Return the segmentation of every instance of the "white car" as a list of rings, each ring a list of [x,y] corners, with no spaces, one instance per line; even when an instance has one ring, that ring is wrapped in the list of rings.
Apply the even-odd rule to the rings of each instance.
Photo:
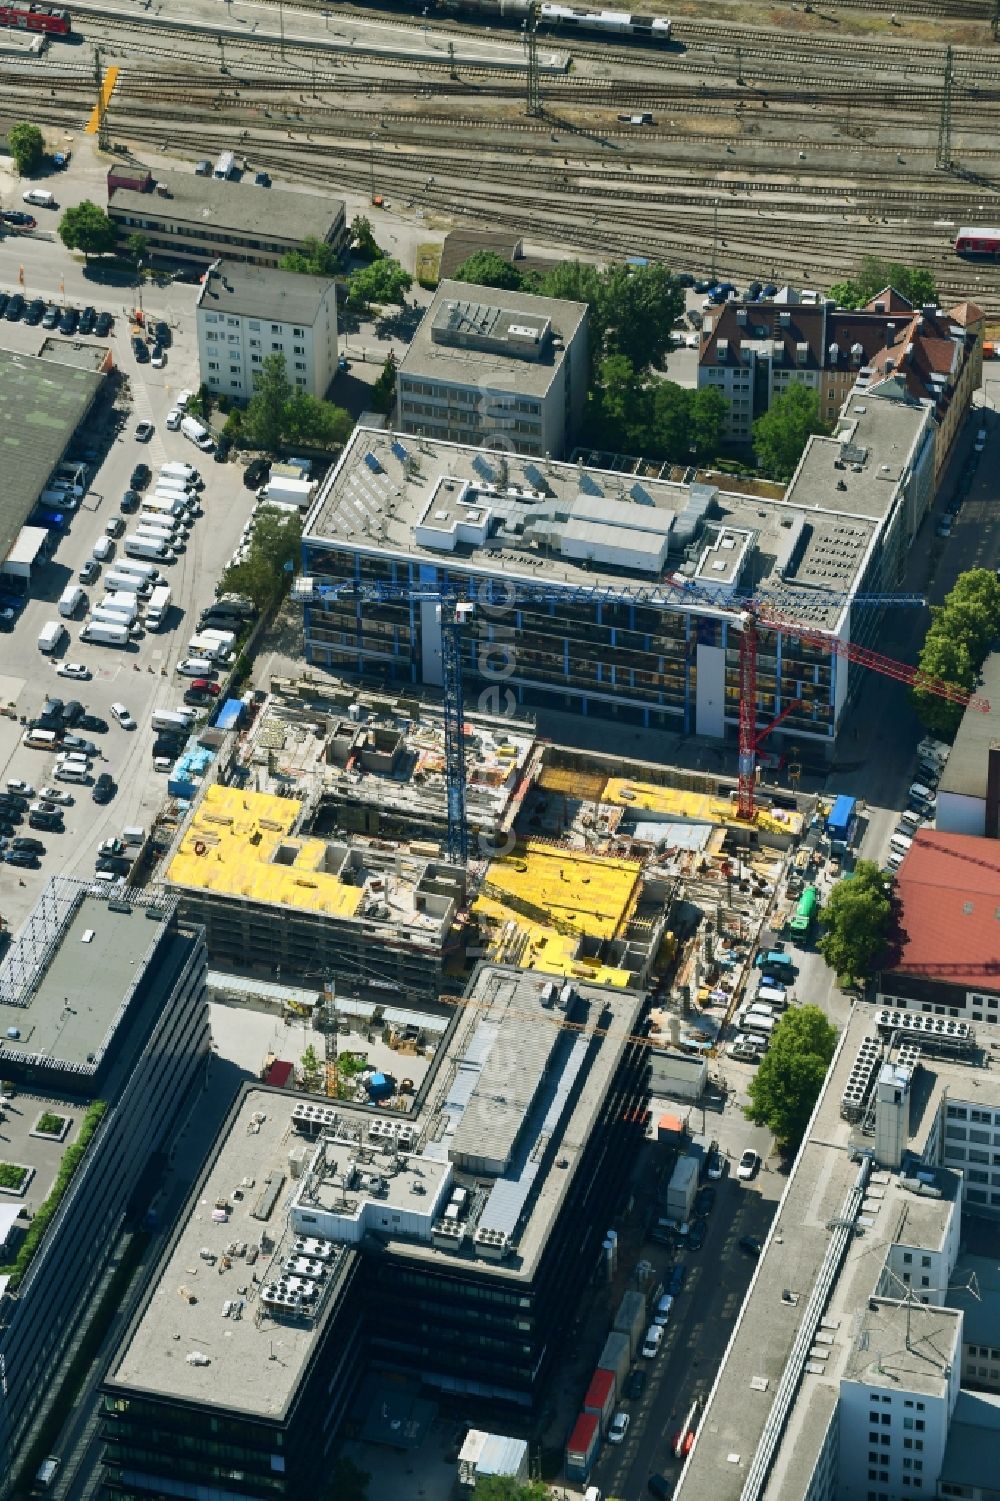
[[[167,774],[172,770],[174,763],[172,758],[165,756],[158,756],[153,758],[153,766],[154,772]]]
[[[165,421],[166,428],[171,431],[175,431],[179,430],[182,418],[182,413],[179,408],[175,407],[168,412]]]
[[[747,1149],[742,1154],[738,1164],[737,1175],[738,1179],[746,1181],[752,1179],[759,1168],[760,1162],[758,1154],[751,1149]]]
[[[120,702],[111,703],[110,710],[111,714],[122,728],[128,730],[134,730],[136,727],[136,722],[125,705]]]
[[[15,794],[24,797],[30,798],[35,796],[35,790],[32,785],[25,781],[20,779],[13,778],[6,781],[6,788],[8,793]]]
[[[624,1442],[630,1423],[630,1414],[624,1411],[619,1411],[614,1416],[608,1431],[608,1443],[613,1444],[620,1444]]]
[[[42,800],[68,806],[72,806],[74,802],[73,794],[52,786],[46,786],[40,789],[38,796]]]
[[[89,680],[92,676],[91,668],[83,664],[71,662],[59,663],[56,670],[58,675],[68,678],[79,680]]]

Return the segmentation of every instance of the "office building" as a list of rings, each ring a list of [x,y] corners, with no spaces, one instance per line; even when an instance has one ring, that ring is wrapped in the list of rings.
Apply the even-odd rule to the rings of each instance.
[[[320,585],[384,582],[411,588],[452,587],[478,601],[461,643],[468,700],[485,695],[495,712],[550,709],[721,739],[738,733],[741,597],[759,592],[773,597],[785,616],[845,642],[875,643],[879,617],[851,603],[855,593],[897,587],[910,533],[930,499],[930,459],[921,462],[925,410],[884,402],[864,418],[851,417],[841,435],[809,450],[784,501],[547,461],[542,462],[357,428],[306,517],[302,569]],[[442,683],[442,624],[435,600],[365,603],[316,597],[305,613],[308,661],[337,670],[376,673],[398,684]],[[760,726],[788,709],[780,731],[819,756],[830,752],[853,685],[849,663],[796,633],[762,632],[757,671]],[[544,598],[509,598],[507,589],[544,590]]]
[[[177,172],[159,172],[155,180],[147,170],[135,177],[136,186],[116,186],[113,173],[109,179],[108,217],[126,234],[143,233],[154,256],[203,264],[222,258],[260,267],[276,267],[281,257],[290,251],[303,249],[305,240],[313,238],[337,248],[347,239],[344,202],[310,193],[278,189],[262,189],[247,182],[235,182]]]
[[[1000,1020],[1000,947],[997,942],[997,913],[1000,909],[1000,843],[926,828],[919,830],[898,871],[894,887],[894,923],[890,941],[890,956],[875,982],[880,1002],[893,1008],[940,1017],[997,1025]]]
[[[500,449],[514,454],[561,457],[570,449],[582,415],[588,380],[588,307],[584,304],[483,288],[443,280],[397,370],[397,407],[399,431],[431,438]]]
[[[990,705],[988,713],[975,706],[967,706],[938,785],[935,825],[939,832],[961,834],[995,840],[1000,839],[1000,653],[994,652],[984,661],[976,694]]]
[[[505,1413],[529,1428],[538,1420],[547,1379],[582,1289],[595,1269],[641,1125],[644,1050],[632,1040],[643,1009],[642,995],[585,984],[560,986],[535,974],[483,965],[471,983],[408,1114],[248,1086],[228,1120],[105,1383],[106,1495],[147,1497],[224,1489],[227,1494],[302,1497],[322,1474],[351,1396],[362,1376],[405,1377],[481,1412]]]
[[[0,1407],[0,1496],[7,1497],[19,1476],[19,1469],[61,1384],[64,1362],[99,1304],[102,1281],[113,1261],[127,1216],[138,1222],[157,1187],[148,1170],[155,1153],[165,1149],[197,1083],[209,1044],[202,935],[178,923],[173,902],[100,894],[81,883],[58,877],[50,883],[0,963],[0,1074],[4,1081],[3,1119],[4,1203],[0,1208],[3,1265],[0,1274],[0,1352],[4,1399]]]
[[[988,1165],[1000,1148],[1000,1086],[982,1060],[992,1032],[942,1018],[857,1006],[848,1022],[699,1423],[696,1439],[674,1492],[678,1501],[911,1501],[992,1491],[1000,1426],[1000,1404],[965,1388],[968,1274],[959,1265],[960,1245],[975,1232],[987,1245],[1000,1215],[1000,1175]],[[973,1178],[967,1145],[973,1119],[986,1139],[983,1182]],[[975,1344],[994,1338],[996,1304],[978,1321]]]
[[[265,271],[230,261],[218,261],[207,270],[196,303],[200,381],[214,393],[245,403],[253,394],[257,373],[268,356],[283,355],[288,381],[303,393],[323,399],[337,369],[337,320],[335,284],[332,280],[276,270]]]

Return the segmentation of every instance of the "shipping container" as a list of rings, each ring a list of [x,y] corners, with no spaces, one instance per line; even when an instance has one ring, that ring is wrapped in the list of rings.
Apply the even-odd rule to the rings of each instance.
[[[856,812],[857,802],[854,797],[847,795],[838,795],[826,819],[826,831],[833,846],[843,849],[851,843],[856,827],[857,817]]]
[[[682,1144],[685,1130],[683,1121],[679,1116],[672,1114],[663,1114],[658,1118],[657,1127],[657,1139],[659,1143],[669,1146],[678,1147]]]
[[[666,1207],[669,1216],[682,1222],[690,1217],[700,1178],[700,1156],[686,1154],[679,1159],[675,1166],[668,1185],[666,1200]]]
[[[633,1353],[629,1334],[615,1331],[608,1335],[597,1367],[613,1372],[618,1386],[622,1385],[630,1367]]]
[[[584,1400],[584,1412],[598,1414],[602,1436],[606,1434],[614,1412],[618,1388],[615,1372],[599,1366],[594,1373]]]
[[[613,1331],[628,1336],[631,1355],[633,1359],[640,1345],[646,1322],[646,1300],[644,1294],[630,1289],[623,1296],[613,1324]]]
[[[567,1442],[565,1454],[565,1469],[568,1478],[582,1481],[587,1479],[599,1451],[601,1431],[599,1419],[596,1414],[583,1412],[578,1418]]]

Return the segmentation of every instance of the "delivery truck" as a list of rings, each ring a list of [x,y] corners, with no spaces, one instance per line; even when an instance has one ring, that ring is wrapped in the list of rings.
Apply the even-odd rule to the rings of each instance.
[[[79,639],[89,644],[101,644],[121,648],[128,647],[130,636],[129,627],[122,621],[100,621],[93,619],[84,626]]]

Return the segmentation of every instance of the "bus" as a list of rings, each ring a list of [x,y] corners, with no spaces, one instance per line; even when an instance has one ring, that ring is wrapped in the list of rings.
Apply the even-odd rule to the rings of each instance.
[[[815,886],[811,885],[805,888],[799,900],[795,913],[790,922],[790,931],[793,936],[800,939],[805,939],[809,935],[815,917],[818,904],[818,893]]]

